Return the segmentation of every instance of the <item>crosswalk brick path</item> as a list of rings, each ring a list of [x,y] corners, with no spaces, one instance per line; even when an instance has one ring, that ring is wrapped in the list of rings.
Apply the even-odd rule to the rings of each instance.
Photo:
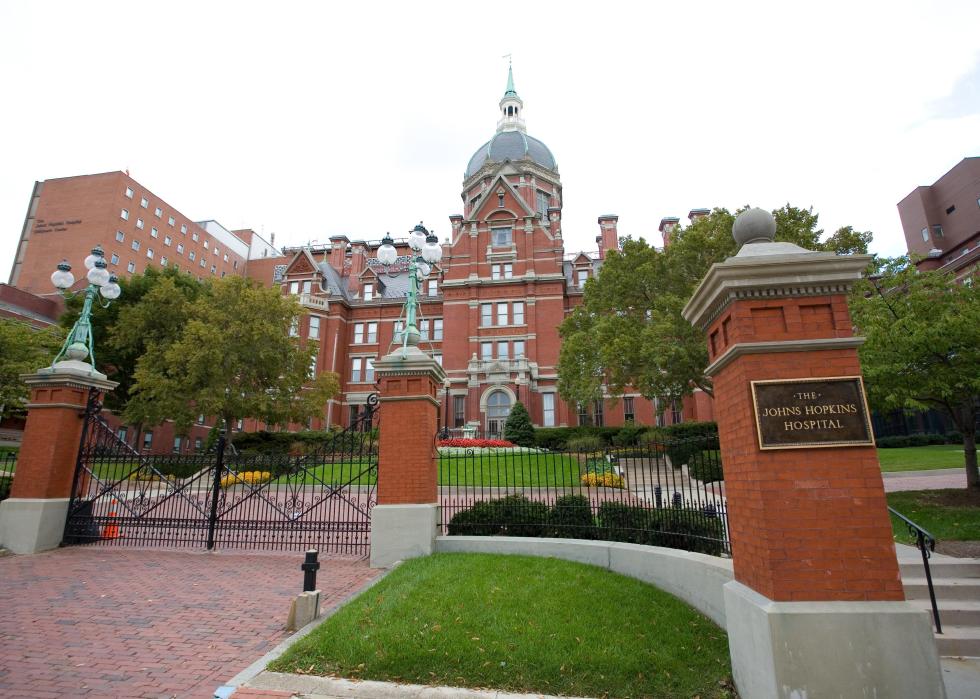
[[[290,600],[302,590],[301,553],[215,553],[75,546],[32,556],[0,556],[0,696],[36,699],[76,697],[183,698],[211,697],[215,688],[266,653],[288,634],[284,629]],[[362,560],[323,557],[317,581],[324,595],[323,604],[328,607],[350,595],[378,575]]]

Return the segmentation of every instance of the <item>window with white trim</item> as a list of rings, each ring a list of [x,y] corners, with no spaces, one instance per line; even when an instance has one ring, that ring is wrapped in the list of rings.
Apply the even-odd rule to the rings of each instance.
[[[547,218],[547,210],[550,204],[550,195],[546,192],[537,189],[536,194],[537,211],[543,218]]]
[[[137,251],[139,251],[140,247],[140,241],[136,240],[132,240],[134,241],[131,241],[131,246],[132,250]]]
[[[491,360],[493,357],[493,342],[481,342],[481,359],[485,361]]]
[[[146,257],[152,260],[154,256],[154,252],[152,248],[147,248],[146,253]]]
[[[551,427],[555,426],[555,393],[544,393],[542,396],[542,423],[544,427]]]
[[[364,341],[364,337],[365,323],[354,323],[353,344],[362,344]]]
[[[309,279],[303,282],[302,293],[308,295],[311,293],[312,283]],[[227,255],[225,255],[225,261],[227,261]]]
[[[178,254],[183,254],[184,248],[183,244],[179,243],[178,243],[176,247]]]
[[[438,295],[438,281],[434,279],[427,280],[427,295],[430,297],[434,297]]]
[[[128,220],[130,216],[129,212],[127,209],[123,208],[122,210],[121,208],[120,218],[124,220]]]
[[[493,306],[489,303],[481,304],[481,326],[486,327],[492,326],[493,322]]]
[[[633,422],[635,419],[634,397],[626,397],[623,399],[624,419],[625,422]]]
[[[111,264],[116,265],[117,265],[119,261],[119,257],[117,253],[113,253],[110,260]]]
[[[130,274],[131,273],[135,272],[136,267],[134,262],[129,262],[127,265],[127,270]]]
[[[132,199],[134,195],[134,191],[132,188],[128,187],[125,190],[125,197]]]
[[[504,326],[508,325],[509,311],[507,303],[496,303],[496,324],[499,326]]]
[[[523,325],[525,322],[524,314],[525,306],[524,302],[513,302],[513,325]]]
[[[374,357],[370,357],[365,359],[365,382],[370,383],[374,383],[375,379],[374,362]]]
[[[196,252],[192,250],[188,252],[188,256],[190,260],[190,261],[194,261],[196,258]]]
[[[137,228],[142,230],[143,228],[144,230],[144,223],[142,218],[137,218],[136,225]]]
[[[443,357],[442,353],[433,353],[432,357],[441,367],[443,364]]]
[[[367,333],[366,342],[369,343],[377,343],[378,322],[369,322],[366,326]]]
[[[115,240],[119,242],[123,242],[125,238],[125,236],[123,232],[117,230],[116,234],[115,235]]]
[[[443,318],[436,318],[432,320],[433,326],[432,341],[441,341],[443,338]]]
[[[143,448],[148,449],[152,447],[152,443],[153,435],[152,431],[148,431],[144,433],[143,442]]]
[[[404,321],[399,320],[394,322],[393,327],[393,341],[398,342],[402,341],[402,336],[404,329]]]
[[[362,296],[364,301],[369,301],[374,299],[374,283],[365,283],[363,286],[363,292]]]
[[[140,205],[143,208],[147,208],[148,204],[148,200],[145,196],[141,196]]]
[[[363,361],[361,357],[352,357],[351,382],[356,383],[362,382],[361,381],[362,363]]]
[[[320,316],[310,316],[309,323],[309,327],[308,336],[310,339],[314,339],[318,340],[320,336]]]
[[[290,337],[298,337],[299,333],[299,321],[297,317],[294,317],[291,322],[289,333]]]
[[[299,281],[291,281],[289,288],[289,293],[292,295],[297,295],[299,292]]]
[[[170,246],[172,243],[172,238],[169,236],[165,236],[164,241],[165,246]]]
[[[497,355],[498,359],[505,360],[509,358],[509,342],[505,341],[497,341]]]
[[[181,224],[180,229],[180,231],[181,233],[186,235],[187,231],[187,227],[186,224]]]
[[[525,357],[525,341],[521,340],[515,340],[514,343],[514,359]]]
[[[577,270],[577,284],[578,288],[583,289],[589,276],[588,270],[582,269]]]
[[[198,242],[199,241],[199,237],[198,233],[194,232],[192,234],[192,239],[194,242]]]
[[[175,219],[173,216],[169,216],[168,219],[168,223],[172,228],[175,224]]]
[[[158,229],[155,227],[151,227],[151,237],[156,238],[158,238]]]
[[[156,209],[155,207],[154,215],[158,218],[162,216],[162,209],[158,207]]]
[[[167,266],[168,264],[168,258],[164,256],[162,256],[160,260],[160,264],[163,266]]]
[[[417,322],[420,334],[420,341],[429,341],[429,319],[422,319]]]
[[[499,227],[497,228],[491,228],[491,245],[495,247],[508,246],[512,244],[512,227]]]

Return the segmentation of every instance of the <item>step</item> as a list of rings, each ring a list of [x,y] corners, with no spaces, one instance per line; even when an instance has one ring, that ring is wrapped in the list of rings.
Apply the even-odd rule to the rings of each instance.
[[[980,578],[980,560],[971,558],[956,560],[930,560],[930,569],[934,579],[941,577],[964,578]],[[910,577],[924,577],[924,567],[920,558],[914,561],[904,559],[900,561],[900,571],[903,578]]]
[[[945,578],[933,579],[937,600],[980,600],[980,578]],[[912,600],[917,599],[929,599],[928,585],[924,575],[920,577],[902,578],[906,599]]]
[[[966,626],[975,626],[980,628],[980,601],[970,600],[943,600],[937,599],[940,615],[940,620],[943,625]],[[926,598],[908,600],[909,604],[914,607],[928,612],[931,620],[932,610],[930,599]]]
[[[980,628],[943,624],[943,634],[935,634],[938,651],[941,656],[966,656],[975,657],[980,656]]]

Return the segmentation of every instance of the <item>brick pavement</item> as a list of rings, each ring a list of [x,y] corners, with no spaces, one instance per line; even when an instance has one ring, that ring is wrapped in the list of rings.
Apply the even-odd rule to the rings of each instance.
[[[283,629],[290,598],[302,589],[301,554],[183,552],[168,550],[73,547],[31,556],[0,556],[0,696],[15,698],[79,697],[182,698],[211,697],[215,688],[264,654],[288,634]],[[362,559],[326,558],[317,578],[325,596],[324,605],[334,604],[378,575]]]

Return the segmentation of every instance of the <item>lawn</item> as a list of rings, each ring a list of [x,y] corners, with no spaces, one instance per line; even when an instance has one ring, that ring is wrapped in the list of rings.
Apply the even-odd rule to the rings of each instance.
[[[933,446],[899,448],[877,449],[882,472],[894,472],[964,467],[964,453],[962,445],[933,445]]]
[[[908,491],[889,493],[887,497],[889,505],[902,514],[928,531],[939,540],[956,541],[980,541],[980,493],[965,489],[946,489],[940,490]],[[907,527],[893,515],[892,520],[896,539],[906,544],[909,540]]]
[[[651,586],[596,567],[553,559],[475,554],[444,554],[416,559],[399,566],[375,586],[360,595],[270,665],[271,670],[421,684],[495,688],[515,691],[584,696],[728,698],[731,673],[726,633],[681,601]]]

